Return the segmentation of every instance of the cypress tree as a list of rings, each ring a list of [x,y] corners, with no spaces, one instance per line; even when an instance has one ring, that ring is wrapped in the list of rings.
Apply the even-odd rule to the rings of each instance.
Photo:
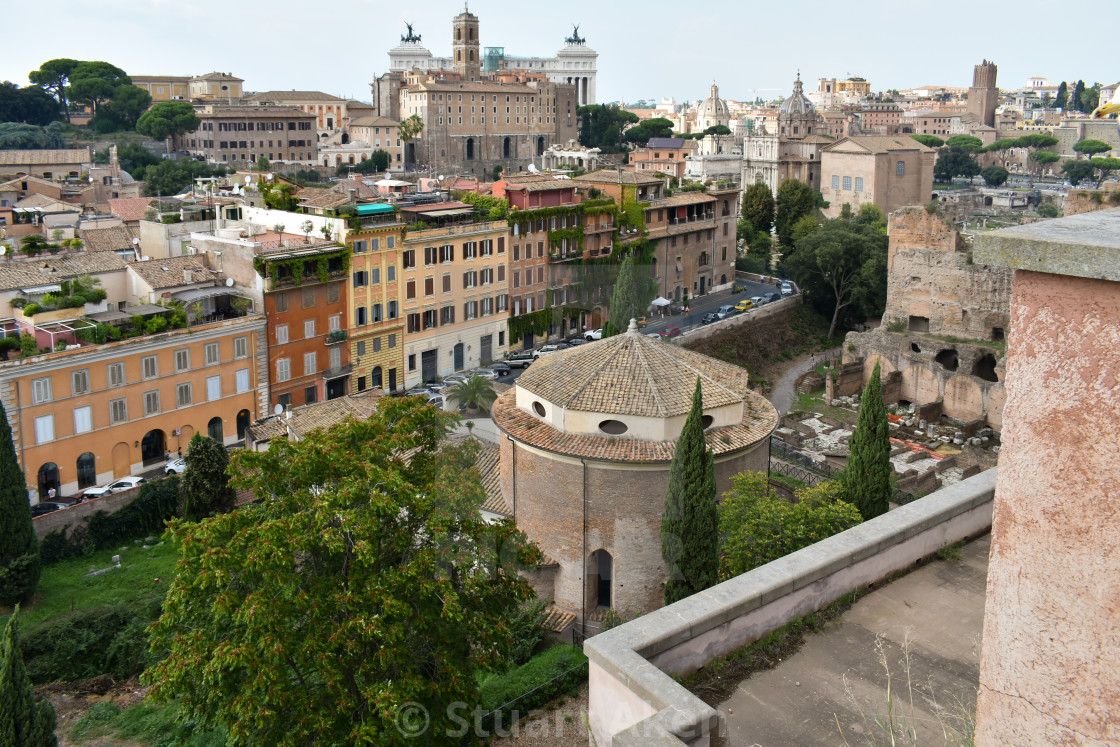
[[[702,422],[703,413],[701,384],[698,376],[691,408],[676,446],[670,470],[669,482],[662,520],[661,532],[662,554],[668,573],[664,594],[665,603],[670,604],[714,585],[718,580],[718,532],[719,518],[715,500],[716,486],[713,455],[706,446]]]
[[[8,619],[3,638],[0,642],[0,745],[11,745],[21,747],[56,747],[57,740],[54,734],[56,715],[52,704],[46,699],[39,703],[35,702],[32,686],[26,672],[18,642],[17,611]]]
[[[195,522],[216,513],[224,513],[233,509],[236,496],[234,490],[229,486],[228,465],[228,454],[223,445],[211,438],[196,432],[189,443],[185,469],[180,485],[180,494],[183,516]]]
[[[10,606],[30,600],[37,587],[41,571],[38,539],[33,526],[24,474],[18,462],[5,409],[0,402],[0,605]]]
[[[889,431],[886,409],[883,400],[879,366],[877,362],[871,377],[862,394],[857,427],[850,440],[850,454],[847,466],[841,477],[845,492],[845,500],[856,506],[865,520],[886,513],[888,509],[888,502],[892,494]]]
[[[603,338],[626,332],[628,328],[630,319],[640,316],[641,312],[638,288],[635,275],[635,267],[632,257],[627,256],[620,266],[618,275],[614,285],[609,306],[609,321],[604,327]]]

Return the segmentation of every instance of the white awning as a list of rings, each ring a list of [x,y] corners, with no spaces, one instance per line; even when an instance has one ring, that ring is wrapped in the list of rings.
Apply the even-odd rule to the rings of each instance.
[[[35,294],[41,294],[59,292],[62,290],[61,285],[54,284],[56,285],[47,285],[24,288],[19,289],[22,293],[30,295]]]
[[[671,301],[660,296],[651,302],[651,305],[656,306],[665,306],[670,305]]]

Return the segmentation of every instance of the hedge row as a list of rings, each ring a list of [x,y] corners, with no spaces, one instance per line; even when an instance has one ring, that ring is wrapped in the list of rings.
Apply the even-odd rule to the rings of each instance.
[[[565,645],[550,648],[503,675],[490,677],[479,685],[482,707],[488,712],[483,719],[484,732],[495,733],[498,728],[505,728],[534,709],[540,708],[559,695],[572,691],[588,678],[587,658],[577,646]]]

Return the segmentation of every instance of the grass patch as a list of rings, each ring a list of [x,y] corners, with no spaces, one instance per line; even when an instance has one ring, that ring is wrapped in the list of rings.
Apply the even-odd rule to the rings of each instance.
[[[951,562],[959,562],[962,558],[961,548],[964,546],[964,541],[944,546],[935,553],[936,558]]]
[[[966,338],[950,335],[925,334],[924,337],[938,340],[949,343],[958,344],[965,344],[990,348],[1002,352],[1006,352],[1006,341],[996,341]]]
[[[809,483],[794,477],[783,474],[771,469],[769,480],[789,488],[794,491],[810,487]]]
[[[157,705],[144,703],[121,710],[113,703],[100,703],[93,706],[73,727],[71,737],[78,745],[108,737],[136,740],[150,747],[224,747],[228,741],[224,730],[203,728],[194,720],[181,720],[182,715],[177,704],[171,703]]]
[[[32,603],[21,608],[20,619],[22,635],[27,635],[47,621],[74,612],[113,606],[139,604],[155,595],[162,599],[175,573],[174,569],[180,555],[170,543],[144,550],[140,545],[129,543],[126,550],[111,549],[97,552],[88,557],[63,561],[43,568],[41,579]],[[122,556],[122,567],[98,576],[86,576],[90,571],[112,566],[111,557],[117,554]],[[6,615],[0,619],[0,625],[6,621]]]
[[[744,326],[718,332],[707,338],[685,345],[690,349],[745,368],[750,374],[752,385],[776,379],[786,362],[799,355],[826,351],[842,345],[843,335],[827,338],[829,322],[809,305],[801,305]]]
[[[796,398],[789,412],[790,417],[811,413],[824,415],[853,426],[858,421],[858,412],[849,409],[833,406],[824,402],[824,390],[822,389],[808,394],[796,393]]]
[[[692,674],[676,678],[679,683],[710,706],[717,706],[728,698],[738,687],[740,683],[756,672],[772,669],[799,651],[808,635],[823,630],[852,606],[852,605],[871,589],[854,592],[845,596],[823,609],[792,621],[751,644],[712,661]]]

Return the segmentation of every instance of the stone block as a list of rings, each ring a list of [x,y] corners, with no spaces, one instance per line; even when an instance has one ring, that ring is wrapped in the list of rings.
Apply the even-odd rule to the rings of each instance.
[[[936,472],[940,474],[948,470],[957,466],[956,455],[951,455],[941,460],[936,466]]]
[[[981,472],[981,468],[977,465],[973,465],[966,468],[962,471],[962,479],[966,479],[973,476],[977,475]]]

